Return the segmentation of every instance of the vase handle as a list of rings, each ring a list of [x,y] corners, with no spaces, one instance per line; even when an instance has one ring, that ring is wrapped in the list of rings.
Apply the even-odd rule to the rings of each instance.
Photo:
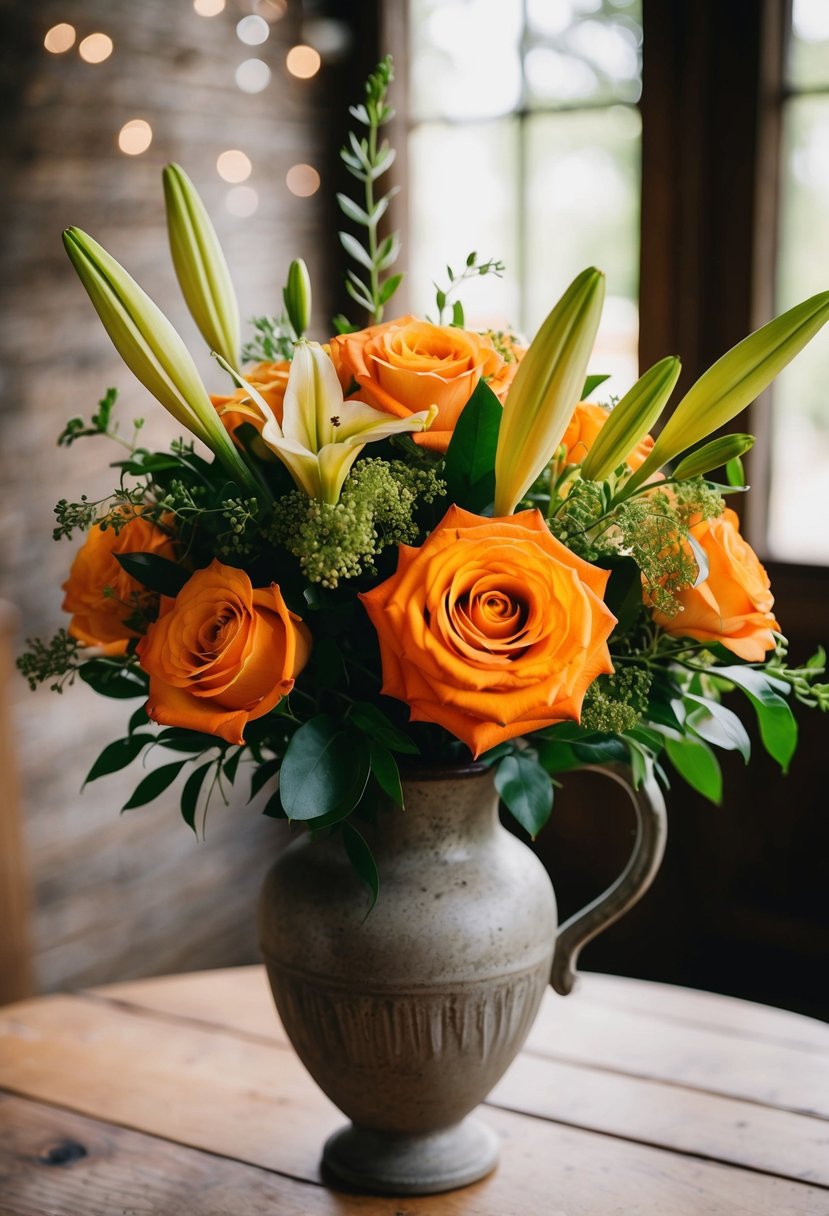
[[[650,773],[638,788],[634,788],[629,767],[620,763],[589,765],[578,771],[592,771],[608,776],[625,789],[633,805],[636,815],[636,839],[627,865],[617,880],[604,892],[563,924],[558,931],[550,981],[558,993],[565,996],[571,992],[577,978],[576,964],[581,948],[633,906],[650,886],[658,870],[664,853],[667,834],[667,819],[663,796],[654,776]]]

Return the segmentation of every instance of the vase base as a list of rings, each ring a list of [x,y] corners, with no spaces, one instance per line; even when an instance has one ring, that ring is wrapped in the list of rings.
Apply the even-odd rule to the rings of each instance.
[[[457,1125],[430,1134],[409,1136],[366,1129],[352,1124],[333,1134],[326,1143],[323,1152],[323,1170],[334,1179],[355,1188],[376,1193],[396,1195],[422,1195],[439,1193],[468,1185],[482,1178],[495,1168],[499,1155],[499,1140],[494,1130],[470,1116]]]

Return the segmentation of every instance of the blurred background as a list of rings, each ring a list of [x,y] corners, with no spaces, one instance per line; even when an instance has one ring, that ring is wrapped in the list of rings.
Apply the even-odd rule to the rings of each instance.
[[[244,317],[275,311],[290,258],[305,257],[314,281],[315,337],[326,338],[334,312],[354,310],[343,290],[335,191],[345,186],[338,157],[367,73],[386,50],[394,53],[398,195],[390,218],[403,229],[406,276],[398,311],[433,312],[434,281],[472,252],[506,262],[505,274],[474,281],[465,297],[468,327],[510,326],[529,337],[575,273],[593,263],[607,272],[608,300],[591,371],[612,374],[609,391],[620,396],[643,369],[666,354],[681,354],[686,386],[728,347],[779,310],[829,286],[829,4],[824,0],[716,0],[363,0],[0,0],[0,239],[1,595],[14,609],[3,617],[0,839],[0,941],[5,941],[4,996],[256,960],[252,909],[261,878],[285,832],[242,799],[212,810],[205,842],[196,843],[170,799],[118,816],[136,780],[130,770],[80,788],[121,707],[78,686],[61,695],[30,691],[9,666],[24,637],[55,632],[73,546],[50,540],[55,500],[106,494],[113,480],[105,439],[58,450],[55,440],[70,415],[89,416],[108,386],[120,389],[122,418],[146,417],[146,444],[166,443],[175,433],[117,358],[62,252],[60,230],[73,223],[90,232],[128,268],[192,343],[207,384],[221,388],[181,300],[168,255],[159,171],[171,159],[184,165],[208,206],[230,262]],[[801,714],[801,747],[785,779],[759,751],[748,769],[727,763],[725,805],[712,807],[677,783],[669,796],[670,840],[663,871],[644,902],[584,952],[586,967],[702,987],[829,1017],[825,720]],[[769,568],[782,625],[797,660],[829,638],[829,400],[829,340],[822,334],[734,428],[756,433],[747,534]],[[595,776],[569,779],[537,848],[551,871],[565,916],[590,898],[621,869],[631,838],[631,816]]]

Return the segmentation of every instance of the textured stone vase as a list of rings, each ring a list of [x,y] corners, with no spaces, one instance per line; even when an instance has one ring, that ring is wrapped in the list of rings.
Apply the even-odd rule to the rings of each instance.
[[[336,835],[314,841],[306,836],[286,848],[266,878],[260,908],[260,940],[276,1005],[290,1040],[317,1084],[353,1122],[326,1143],[322,1160],[329,1175],[363,1189],[396,1194],[428,1194],[468,1184],[489,1172],[498,1160],[496,1134],[469,1113],[485,1099],[523,1045],[549,981],[563,994],[572,988],[575,958],[581,946],[634,902],[649,885],[661,861],[665,835],[664,805],[656,786],[633,793],[619,773],[603,769],[628,787],[637,813],[638,835],[627,869],[612,888],[557,932],[555,897],[547,873],[532,851],[501,826],[492,772],[477,764],[461,770],[426,770],[404,782],[405,810],[389,808],[374,831],[365,830],[380,871],[381,892],[377,907],[367,916],[367,895]]]

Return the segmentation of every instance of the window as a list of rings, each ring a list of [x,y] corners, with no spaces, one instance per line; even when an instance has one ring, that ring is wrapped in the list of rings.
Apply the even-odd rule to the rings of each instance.
[[[641,123],[637,105],[641,90],[642,0],[411,0],[410,205],[410,286],[413,311],[435,317],[434,280],[445,286],[447,264],[460,269],[468,252],[475,250],[481,259],[500,258],[507,268],[503,278],[477,278],[464,293],[467,324],[476,328],[514,326],[530,338],[570,280],[587,265],[597,265],[607,273],[607,299],[592,370],[612,373],[610,392],[622,393],[637,378]]]
[[[777,312],[829,287],[829,4],[824,0],[794,0],[784,97],[781,178],[781,219],[777,269]],[[824,335],[809,345],[779,379],[775,387],[772,432],[771,483],[767,541],[768,555],[794,562],[829,564],[829,529],[826,525],[826,504],[829,500],[829,343]],[[790,492],[795,477],[798,493]]]

